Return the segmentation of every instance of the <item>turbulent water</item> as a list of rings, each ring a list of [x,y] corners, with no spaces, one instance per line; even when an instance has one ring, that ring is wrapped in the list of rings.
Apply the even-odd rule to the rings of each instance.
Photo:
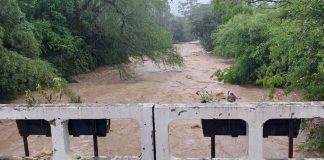
[[[79,82],[69,85],[75,92],[82,97],[83,102],[90,103],[189,103],[196,103],[200,101],[199,97],[194,93],[204,88],[221,99],[229,90],[239,96],[239,101],[243,102],[263,100],[268,91],[265,89],[249,86],[243,86],[224,84],[210,77],[215,70],[227,68],[234,63],[234,60],[221,58],[211,54],[207,54],[202,48],[199,42],[191,42],[176,45],[176,47],[185,59],[185,66],[180,68],[175,68],[155,65],[148,60],[144,60],[144,64],[140,62],[129,65],[130,72],[134,75],[135,79],[128,81],[121,81],[119,78],[119,73],[114,67],[102,67],[90,73],[76,76],[75,79]],[[172,154],[177,157],[208,157],[210,154],[210,138],[203,138],[200,121],[177,121],[170,124],[170,144]],[[139,125],[135,122],[131,120],[113,120],[110,132],[106,138],[99,138],[99,150],[101,155],[111,156],[114,155],[140,155],[140,134]],[[23,155],[23,147],[22,140],[19,136],[14,122],[10,121],[2,121],[0,127],[0,155]],[[246,153],[247,137],[232,138],[223,136],[216,138],[217,157],[241,157]],[[282,137],[264,139],[264,151],[265,157],[272,158],[286,158],[288,155],[288,138]],[[38,136],[29,137],[31,154],[37,156],[41,156],[51,154],[51,139]],[[71,138],[71,146],[73,151],[80,155],[92,155],[92,138],[87,136],[82,136],[79,138]],[[301,153],[296,144],[294,148],[295,157],[307,157],[315,155]],[[303,141],[305,136],[302,134],[295,140],[298,144]],[[23,97],[12,103],[24,103]]]

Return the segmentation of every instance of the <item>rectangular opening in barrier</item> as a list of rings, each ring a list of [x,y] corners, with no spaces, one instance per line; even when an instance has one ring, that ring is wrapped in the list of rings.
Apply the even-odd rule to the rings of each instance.
[[[265,122],[263,126],[263,137],[264,135],[263,144],[263,152],[264,158],[269,159],[283,159],[294,158],[298,159],[311,158],[324,158],[324,153],[322,149],[324,140],[324,119],[317,118],[315,119],[271,119]]]
[[[44,120],[4,120],[0,120],[0,159],[4,157],[8,158],[13,157],[24,157],[26,156],[38,158],[44,158],[52,156],[52,142],[50,137],[50,130],[49,123]]]
[[[178,158],[209,158],[213,157],[213,155],[217,158],[239,158],[244,157],[247,150],[247,137],[241,135],[246,135],[246,125],[245,121],[241,120],[231,121],[222,120],[218,121],[212,120],[204,121],[196,120],[178,120],[172,121],[169,125],[169,143],[171,155]]]
[[[127,157],[139,157],[141,154],[141,139],[140,141],[141,136],[140,125],[136,120],[132,119],[112,119],[111,121],[107,120],[106,123],[108,127],[104,128],[102,120],[97,122],[92,122],[97,124],[97,128],[95,129],[99,132],[106,129],[107,134],[100,133],[100,135],[96,137],[92,135],[83,135],[87,132],[84,130],[90,130],[94,128],[88,128],[82,129],[84,134],[75,134],[75,136],[70,136],[71,149],[73,153],[79,157],[95,157],[97,156],[102,157],[106,157],[110,159],[118,156]],[[73,123],[76,125],[84,125],[84,123],[92,123],[90,122],[86,122],[74,121]],[[70,123],[68,128],[71,129]],[[96,150],[96,144],[98,147]],[[71,120],[68,122],[71,123]],[[68,131],[71,132],[71,130]]]

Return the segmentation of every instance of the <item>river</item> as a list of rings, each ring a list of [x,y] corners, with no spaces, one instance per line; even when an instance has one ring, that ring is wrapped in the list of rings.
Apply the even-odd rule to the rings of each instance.
[[[77,82],[69,85],[82,99],[86,103],[196,103],[200,101],[200,97],[195,94],[195,92],[204,88],[212,93],[221,97],[231,91],[240,97],[238,102],[258,101],[262,101],[269,91],[260,87],[232,85],[219,82],[214,78],[209,77],[218,69],[224,69],[229,67],[234,63],[234,59],[225,59],[212,54],[208,54],[201,46],[198,41],[194,42],[183,43],[175,45],[179,53],[184,57],[185,63],[184,67],[178,68],[163,66],[158,66],[147,60],[140,62],[129,64],[129,70],[134,76],[134,80],[124,81],[119,80],[119,71],[113,67],[101,67],[90,73],[79,75],[74,77]],[[170,124],[170,139],[171,153],[177,157],[208,157],[210,154],[210,138],[203,138],[200,121],[177,121]],[[106,138],[99,138],[99,151],[101,155],[140,155],[140,134],[139,125],[135,122],[131,120],[112,120],[112,124],[110,132]],[[0,155],[23,155],[23,146],[21,137],[19,136],[14,122],[10,121],[1,121],[0,130],[5,131],[0,133]],[[246,137],[235,138],[223,136],[216,138],[216,151],[217,157],[231,158],[243,156],[246,152],[247,141]],[[264,140],[264,154],[266,158],[286,158],[288,154],[288,138],[284,137],[271,137]],[[51,139],[38,136],[32,136],[29,138],[31,154],[35,156],[41,156],[51,154]],[[71,138],[71,146],[73,151],[80,155],[92,155],[92,138],[88,136],[82,136],[79,138]],[[294,147],[295,157],[302,158],[317,155],[302,153],[297,147],[305,138],[305,134],[302,133],[297,139]],[[23,97],[16,99],[13,103],[24,103]]]

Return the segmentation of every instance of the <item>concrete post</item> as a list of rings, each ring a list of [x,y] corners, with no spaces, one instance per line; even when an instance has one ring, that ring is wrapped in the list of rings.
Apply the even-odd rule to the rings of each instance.
[[[153,145],[154,140],[153,122],[153,113],[152,108],[153,106],[149,107],[143,107],[141,118],[139,121],[141,126],[141,142],[142,146],[141,147],[142,155],[141,159],[146,160],[154,160],[154,143]]]
[[[68,127],[68,120],[56,119],[52,120],[49,120],[51,128],[52,141],[53,149],[53,160],[68,160],[72,158],[71,155],[69,138]]]
[[[263,123],[259,121],[253,120],[249,122],[248,123],[247,127],[248,137],[248,158],[246,159],[253,160],[262,160],[263,158]]]
[[[169,110],[167,109],[159,108],[155,108],[154,115],[155,113],[155,125],[156,143],[156,160],[170,160],[171,158],[169,150],[169,119],[167,118],[169,114]]]

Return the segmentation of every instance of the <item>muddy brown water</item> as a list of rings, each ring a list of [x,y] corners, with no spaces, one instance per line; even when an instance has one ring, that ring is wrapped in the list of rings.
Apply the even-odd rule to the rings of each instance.
[[[175,45],[178,51],[185,58],[185,66],[181,68],[176,68],[161,66],[159,67],[146,60],[144,64],[138,63],[130,64],[130,70],[136,76],[135,80],[127,81],[121,81],[117,70],[112,67],[101,67],[90,73],[79,75],[74,78],[79,82],[69,85],[76,93],[82,97],[83,102],[88,103],[196,103],[200,101],[195,92],[203,88],[216,94],[225,94],[229,91],[233,92],[240,97],[239,102],[260,101],[267,95],[268,90],[256,87],[224,84],[210,77],[215,70],[229,68],[235,61],[231,59],[224,59],[214,55],[206,53],[198,42],[190,42]],[[170,123],[170,144],[172,156],[187,158],[209,157],[210,153],[210,139],[203,137],[200,121],[190,120],[185,121],[178,121]],[[127,119],[125,120],[112,120],[111,130],[106,138],[99,138],[99,149],[100,155],[111,156],[117,155],[128,156],[136,156],[140,155],[140,127],[136,122]],[[0,155],[11,155],[24,156],[22,138],[19,136],[14,121],[1,121],[0,126]],[[217,157],[231,158],[245,156],[247,145],[247,137],[234,138],[225,136],[216,137],[216,151]],[[288,154],[288,138],[282,137],[271,137],[264,140],[264,154],[266,158],[286,158]],[[29,139],[31,155],[36,156],[51,155],[51,139],[40,136],[31,136]],[[71,138],[71,146],[73,151],[78,155],[89,156],[93,154],[92,143],[92,137],[86,136],[82,136],[78,138]],[[297,142],[294,147],[295,157],[301,158],[306,157],[319,157],[316,154],[304,153],[298,149],[297,145],[304,141],[305,137],[304,132],[294,141]],[[12,103],[24,103],[23,96]]]

